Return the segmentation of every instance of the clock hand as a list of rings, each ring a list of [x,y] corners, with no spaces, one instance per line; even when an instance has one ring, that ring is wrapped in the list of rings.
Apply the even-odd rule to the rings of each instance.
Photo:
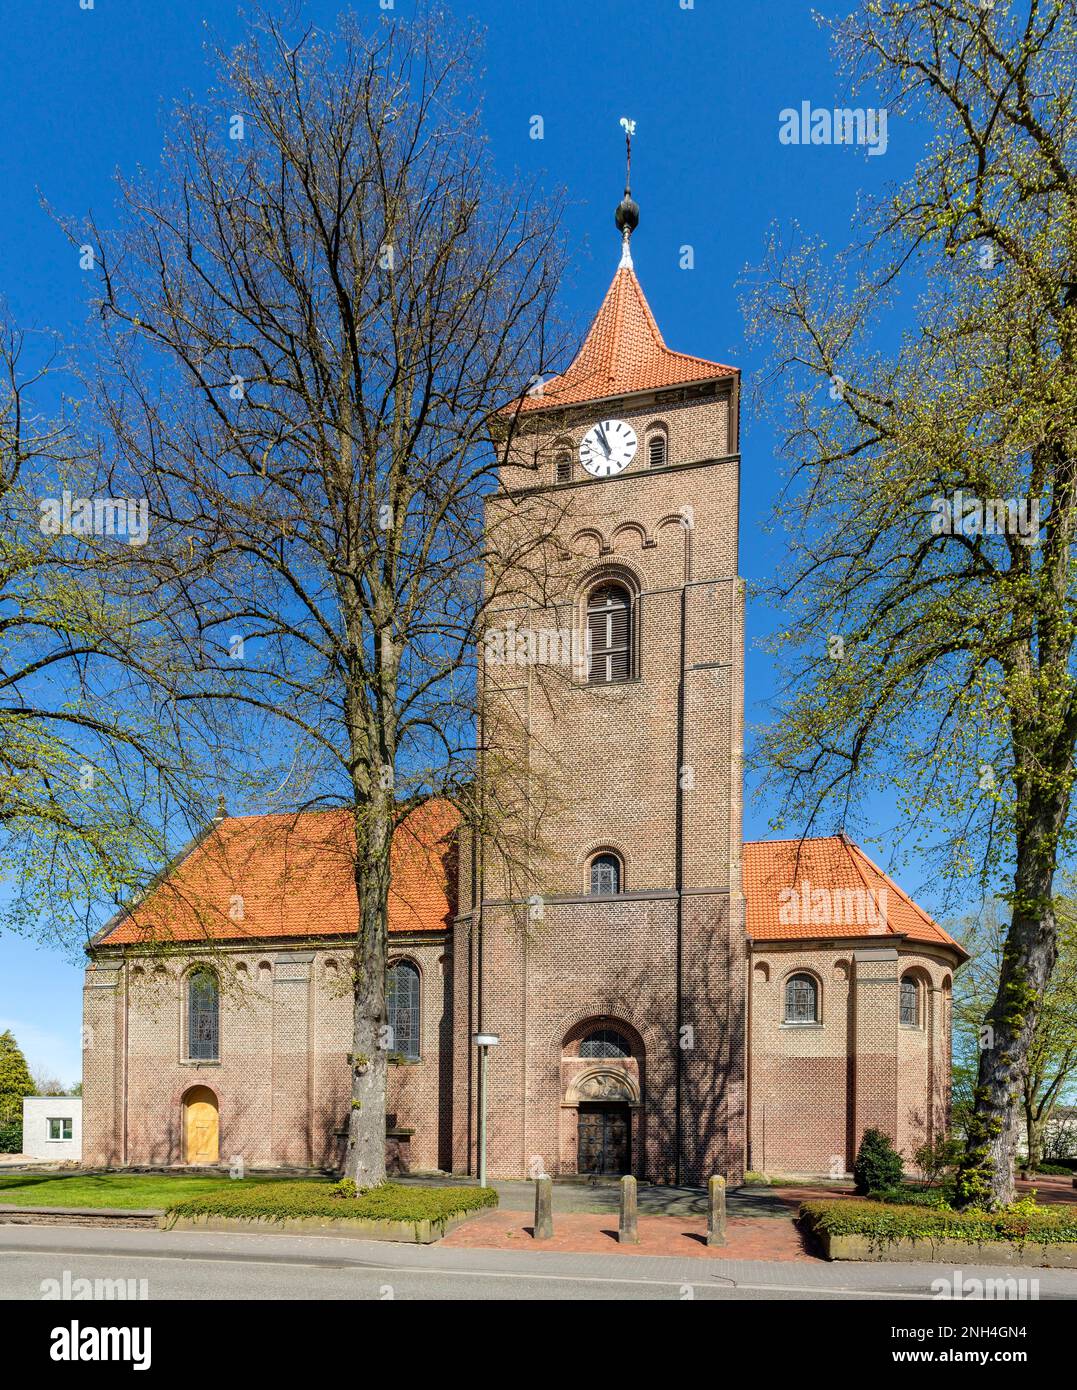
[[[597,428],[602,444],[608,458],[611,452],[611,447],[605,432],[604,426],[600,424]]]

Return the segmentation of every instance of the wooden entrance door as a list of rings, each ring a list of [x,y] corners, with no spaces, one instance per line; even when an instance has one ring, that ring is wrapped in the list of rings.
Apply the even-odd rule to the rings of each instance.
[[[578,1112],[578,1172],[618,1176],[630,1172],[631,1144],[630,1113],[627,1105],[581,1103]]]
[[[217,1101],[211,1090],[205,1087],[194,1087],[187,1095],[184,1102],[185,1136],[185,1152],[186,1162],[194,1164],[208,1164],[217,1163],[219,1158],[219,1133]]]

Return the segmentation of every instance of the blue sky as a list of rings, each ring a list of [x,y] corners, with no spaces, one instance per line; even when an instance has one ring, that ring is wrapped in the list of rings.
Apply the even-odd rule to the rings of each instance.
[[[584,326],[610,282],[620,252],[612,215],[624,181],[622,114],[637,120],[632,180],[642,219],[632,247],[637,271],[669,346],[740,366],[748,377],[759,364],[746,355],[735,283],[745,267],[760,260],[769,224],[798,222],[836,247],[849,241],[861,193],[875,193],[906,174],[922,148],[923,131],[891,121],[887,153],[880,159],[852,146],[785,146],[778,141],[779,111],[805,102],[830,107],[844,92],[825,35],[802,0],[698,0],[687,10],[677,0],[545,0],[540,6],[473,0],[451,7],[486,24],[485,111],[494,156],[504,174],[539,172],[570,192],[567,234],[574,264],[563,306]],[[4,176],[0,186],[0,292],[23,325],[55,328],[77,345],[84,320],[85,279],[70,248],[39,202],[44,197],[59,214],[78,215],[91,208],[107,225],[114,171],[157,164],[168,103],[187,88],[200,93],[209,82],[203,46],[210,31],[229,42],[241,32],[232,0],[96,0],[85,10],[77,0],[6,6],[0,58],[0,127],[4,133]],[[0,936],[0,1029],[12,1027],[30,1059],[70,1082],[78,1078],[82,964],[20,939]],[[745,416],[740,571],[751,581],[772,573],[780,538],[761,533],[779,482],[772,438],[765,426]],[[761,722],[770,685],[769,658],[750,644],[747,663],[747,718]],[[774,618],[757,604],[750,613],[749,642],[765,631]],[[749,805],[746,836],[767,834],[766,811]],[[307,3],[308,17],[330,24],[340,3]],[[680,247],[694,247],[694,269],[679,269]],[[534,115],[543,117],[544,139],[530,138]],[[378,0],[357,0],[358,12],[376,12]],[[397,14],[410,14],[412,0],[395,0]]]

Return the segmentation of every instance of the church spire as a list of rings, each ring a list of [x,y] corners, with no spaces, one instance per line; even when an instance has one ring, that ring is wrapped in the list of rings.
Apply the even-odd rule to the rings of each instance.
[[[619,268],[632,269],[633,265],[630,249],[630,238],[639,221],[639,207],[631,197],[630,178],[631,152],[631,141],[636,129],[636,121],[622,116],[619,123],[625,131],[626,143],[626,177],[624,197],[617,208],[615,216],[616,224],[622,235],[622,254]]]

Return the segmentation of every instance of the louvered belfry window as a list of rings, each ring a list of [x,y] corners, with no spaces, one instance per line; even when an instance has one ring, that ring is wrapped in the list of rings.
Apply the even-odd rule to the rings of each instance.
[[[588,604],[587,618],[590,652],[589,684],[613,683],[628,680],[632,674],[630,645],[631,623],[631,601],[628,592],[620,585],[605,585],[592,592]]]
[[[650,436],[648,443],[648,465],[653,468],[665,466],[666,460],[666,436],[661,431],[657,431]]]

